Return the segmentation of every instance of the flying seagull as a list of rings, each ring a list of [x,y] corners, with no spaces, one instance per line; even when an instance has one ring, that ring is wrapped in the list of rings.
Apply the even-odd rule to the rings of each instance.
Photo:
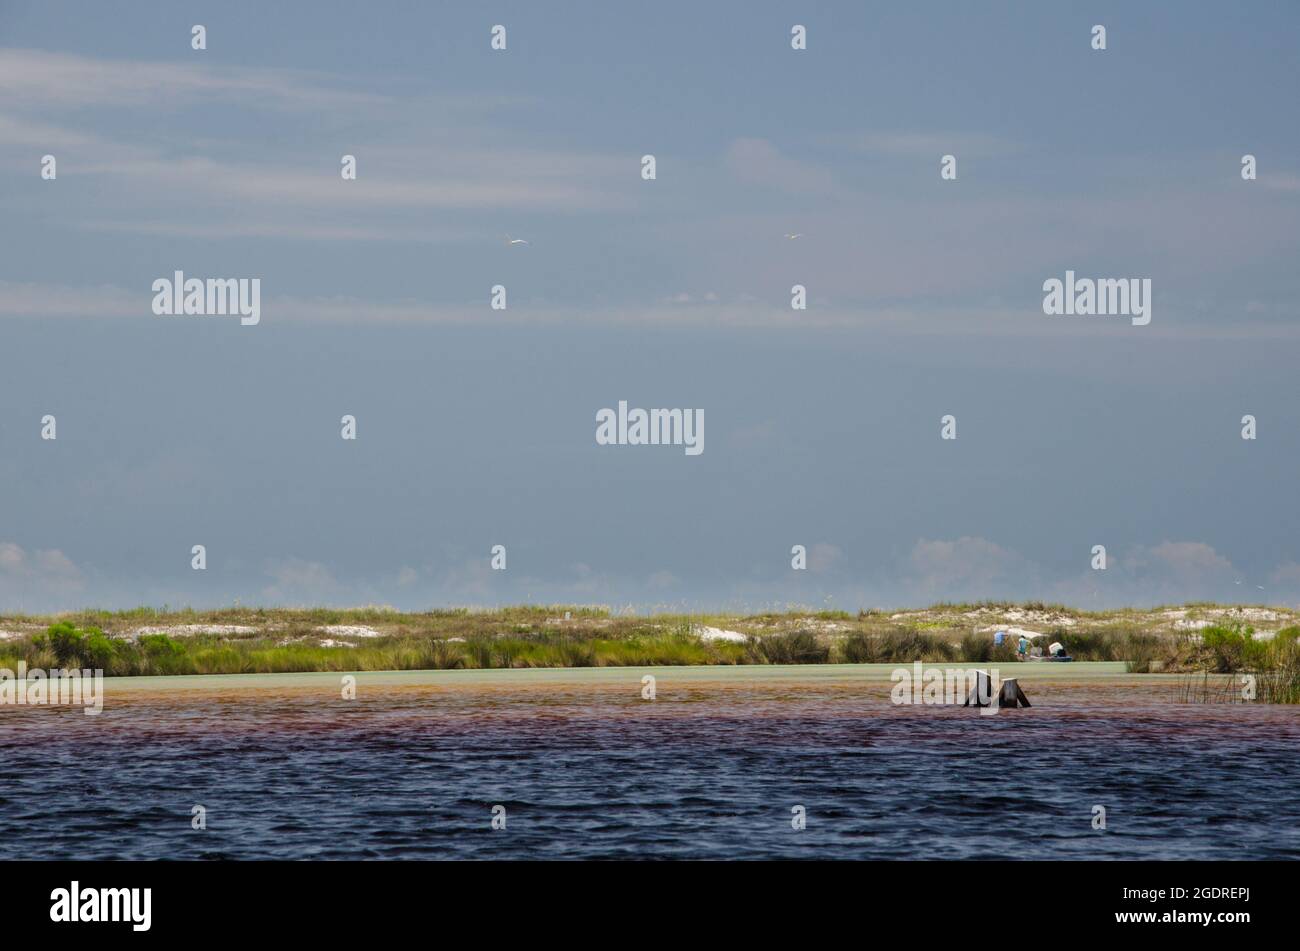
[[[802,237],[804,235],[801,233],[785,233],[785,238],[792,240]]]
[[[522,239],[516,239],[512,238],[508,235],[504,236],[508,245],[526,245],[530,243],[526,240]]]

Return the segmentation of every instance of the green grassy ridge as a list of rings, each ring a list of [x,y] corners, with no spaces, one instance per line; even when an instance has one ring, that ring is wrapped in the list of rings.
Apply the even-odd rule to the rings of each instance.
[[[327,646],[316,624],[361,623],[365,615],[328,611],[256,611],[264,626],[274,617],[275,631],[174,636],[162,633],[113,638],[93,624],[81,628],[66,618],[25,636],[0,643],[0,667],[15,669],[20,661],[30,668],[97,667],[110,676],[311,672],[315,671],[765,664],[1016,662],[1012,644],[995,645],[987,633],[934,630],[929,624],[902,625],[871,616],[857,618],[801,616],[786,619],[804,627],[772,629],[741,642],[703,640],[692,633],[698,620],[682,616],[614,619],[598,612],[578,617],[572,609],[548,607],[482,613],[456,612],[404,615],[386,614],[388,632],[347,646]],[[1299,627],[1284,628],[1272,641],[1254,641],[1249,626],[1225,624],[1170,636],[1127,627],[1056,630],[1077,661],[1126,661],[1131,672],[1277,670],[1285,683],[1297,664]],[[126,611],[128,620],[179,623],[249,623],[251,616],[144,615]],[[819,620],[836,622],[831,630],[805,626]]]
[[[853,612],[789,605],[785,610],[754,613],[714,612],[636,614],[629,610],[616,611],[604,605],[525,605],[494,607],[456,607],[404,613],[382,605],[344,608],[303,608],[232,606],[208,610],[146,606],[114,611],[88,609],[51,615],[0,614],[0,630],[44,627],[63,620],[79,628],[97,627],[116,634],[135,627],[201,624],[307,629],[336,624],[372,625],[386,633],[463,636],[467,633],[502,633],[502,628],[517,625],[526,630],[566,617],[576,625],[596,625],[622,632],[639,627],[660,629],[698,623],[755,633],[796,623],[814,622],[850,630],[872,630],[903,624],[966,633],[975,622],[986,624],[996,621],[1030,626],[1048,633],[1070,634],[1081,626],[1087,630],[1148,631],[1173,625],[1164,615],[1173,611],[1185,612],[1187,619],[1212,618],[1215,613],[1272,610],[1282,619],[1276,626],[1300,625],[1300,612],[1266,605],[1223,605],[1207,602],[1095,611],[1039,602],[986,601],[963,603],[941,602],[924,608],[874,609]],[[1040,615],[1027,619],[1016,614]]]
[[[297,624],[318,626],[340,624],[441,624],[492,618],[525,622],[552,616],[562,617],[567,612],[575,619],[609,618],[611,614],[609,607],[582,605],[523,605],[494,608],[453,607],[417,612],[401,612],[385,606],[368,606],[345,608],[302,608],[233,606],[213,609],[174,608],[142,606],[114,611],[90,608],[48,615],[0,614],[0,628],[7,623],[19,626],[33,624],[44,626],[64,620],[78,627],[116,627],[124,625],[153,625],[206,624],[239,625]]]
[[[352,647],[299,643],[285,644],[270,638],[225,639],[206,635],[173,639],[165,635],[146,635],[137,641],[111,640],[88,630],[80,644],[65,644],[59,649],[40,637],[0,648],[0,666],[14,669],[21,660],[30,668],[98,667],[109,676],[150,676],[165,675],[445,669],[478,669],[612,666],[685,666],[767,662],[761,653],[754,653],[748,644],[709,642],[679,634],[613,640],[564,636],[522,637],[478,637],[457,642],[443,638],[383,637]]]

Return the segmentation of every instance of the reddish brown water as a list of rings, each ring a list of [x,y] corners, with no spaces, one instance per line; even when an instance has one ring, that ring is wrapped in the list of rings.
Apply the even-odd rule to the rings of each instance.
[[[641,700],[637,679],[573,682],[520,678],[516,681],[363,686],[357,700],[341,700],[336,677],[298,686],[115,690],[97,718],[61,708],[0,707],[0,751],[8,768],[0,797],[0,826],[12,857],[160,858],[549,857],[667,856],[686,857],[958,858],[977,857],[1255,858],[1300,856],[1300,709],[1257,705],[1174,704],[1172,689],[1124,683],[1027,683],[1034,707],[988,716],[953,706],[893,706],[888,683],[731,675],[722,680],[660,678],[655,702]],[[191,830],[191,807],[207,808],[207,830]],[[491,808],[505,806],[506,830],[491,829]],[[1094,805],[1106,807],[1106,831],[1092,828]],[[791,829],[794,806],[806,808],[807,828]]]

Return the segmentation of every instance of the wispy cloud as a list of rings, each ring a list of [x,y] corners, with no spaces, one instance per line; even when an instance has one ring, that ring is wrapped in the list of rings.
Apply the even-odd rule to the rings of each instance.
[[[45,112],[52,109],[177,107],[219,99],[256,107],[281,109],[367,107],[388,101],[386,97],[349,88],[325,74],[291,70],[129,60],[98,58],[42,50],[0,48],[0,98],[7,109]]]
[[[0,602],[15,606],[20,610],[43,610],[54,602],[68,608],[67,600],[71,597],[80,597],[85,585],[81,569],[59,549],[50,549],[29,551],[14,542],[0,542]]]
[[[598,309],[576,308],[557,301],[512,297],[510,310],[492,310],[483,302],[379,298],[339,295],[276,294],[273,283],[261,285],[263,322],[365,322],[475,324],[494,323],[573,324],[595,321],[607,326],[620,324],[732,326],[774,330],[800,328],[869,329],[889,334],[1029,338],[1118,338],[1134,333],[1126,323],[1066,322],[1044,318],[1040,313],[994,306],[868,303],[851,306],[829,303],[808,311],[793,311],[785,299],[680,295],[641,302],[609,303]],[[147,283],[134,290],[115,285],[73,285],[0,281],[0,317],[191,319],[182,317],[156,317],[151,310],[153,292]],[[1142,327],[1142,338],[1189,340],[1300,340],[1300,325],[1273,320],[1217,322]],[[429,234],[426,240],[466,240],[495,248],[499,242],[491,235]]]
[[[725,165],[741,183],[751,185],[769,187],[793,193],[827,192],[835,186],[835,178],[829,170],[810,162],[790,157],[780,151],[769,140],[754,138],[740,138],[731,143],[725,156]]]
[[[55,152],[60,180],[94,179],[99,186],[94,203],[81,203],[55,220],[75,229],[198,238],[271,237],[323,241],[431,240],[453,228],[401,220],[431,211],[535,213],[609,211],[629,208],[627,182],[636,157],[527,145],[488,121],[493,106],[513,103],[508,97],[430,97],[405,85],[399,93],[371,94],[324,73],[103,59],[34,50],[0,50],[0,162],[31,175],[37,155]],[[175,108],[190,123],[198,106],[229,105],[221,131],[196,134],[190,125],[181,139],[158,136],[158,110]],[[295,117],[295,135],[267,138],[267,125],[255,115],[270,108]],[[46,215],[58,192],[47,189],[36,197],[24,192],[17,199]],[[344,153],[356,155],[358,175],[352,182],[340,179],[340,159]],[[350,117],[346,136],[334,128],[341,115]],[[324,113],[334,125],[322,126],[310,119]],[[458,117],[452,126],[437,120],[452,112]],[[102,110],[114,107],[111,122]]]
[[[995,157],[1013,154],[1022,148],[1016,143],[995,135],[979,132],[896,132],[868,132],[844,137],[844,141],[857,151],[870,154],[914,158],[930,158],[936,163],[942,154],[951,154],[974,158]]]

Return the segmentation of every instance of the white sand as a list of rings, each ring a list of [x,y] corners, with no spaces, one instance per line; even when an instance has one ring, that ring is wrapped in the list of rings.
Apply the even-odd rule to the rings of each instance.
[[[996,625],[983,628],[980,630],[992,634],[1001,631],[1014,638],[1018,638],[1023,636],[1030,640],[1040,637],[1045,636],[1042,632],[1037,632],[1019,627],[1000,625]]]
[[[1225,616],[1239,616],[1251,621],[1273,621],[1281,619],[1282,616],[1276,611],[1264,608],[1248,608],[1234,609]]]
[[[825,633],[835,633],[842,630],[850,629],[851,625],[841,622],[816,618],[800,618],[786,623],[786,627],[808,628]]]
[[[748,640],[748,636],[742,633],[706,626],[695,627],[693,633],[705,641],[715,641],[744,642]]]
[[[1161,616],[1174,620],[1174,627],[1200,628],[1224,621],[1245,621],[1250,622],[1283,620],[1285,616],[1277,611],[1268,608],[1248,607],[1223,607],[1219,608],[1197,608],[1194,612],[1202,617],[1197,620],[1187,619],[1188,611],[1184,609],[1175,609],[1163,611]]]
[[[337,625],[327,625],[322,629],[332,635],[347,637],[356,637],[365,638],[378,637],[382,636],[381,632],[369,627],[363,626]]]
[[[142,635],[165,634],[171,636],[189,636],[201,634],[216,634],[220,635],[241,634],[254,634],[262,630],[256,627],[241,625],[218,625],[189,624],[183,625],[144,627],[129,631],[125,636],[135,639]]]

